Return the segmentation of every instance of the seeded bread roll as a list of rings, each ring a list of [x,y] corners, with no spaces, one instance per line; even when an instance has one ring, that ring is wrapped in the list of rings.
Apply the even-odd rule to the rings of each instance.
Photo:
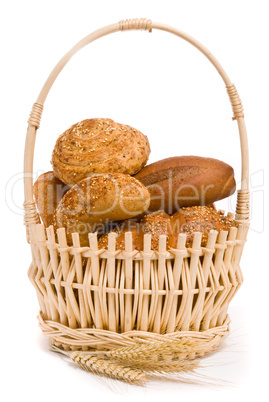
[[[143,234],[151,234],[151,246],[153,250],[159,250],[159,235],[167,235],[167,244],[171,236],[173,236],[171,224],[171,217],[161,209],[161,211],[157,211],[151,214],[146,215],[141,219],[141,223],[142,229]]]
[[[186,233],[186,247],[190,247],[192,243],[193,239],[193,233],[198,231],[202,233],[201,245],[206,247],[209,232],[213,229],[218,231],[223,230],[225,231],[231,229],[229,228],[233,226],[237,226],[234,220],[230,219],[221,212],[216,210],[212,207],[204,206],[196,206],[194,207],[188,207],[182,208],[171,217],[171,222],[173,234],[176,234],[176,236],[171,237],[170,246],[175,248],[177,243],[177,235],[180,233]]]
[[[146,233],[151,234],[151,238],[152,250],[158,250],[159,246],[159,235],[167,235],[167,249],[172,248],[177,248],[178,237],[179,233],[186,233],[186,247],[191,247],[192,245],[194,232],[202,232],[201,246],[206,246],[209,232],[213,229],[218,231],[223,230],[229,230],[231,226],[236,226],[235,221],[226,217],[220,212],[215,209],[214,205],[210,206],[199,206],[183,208],[172,216],[170,216],[163,211],[159,211],[144,216],[138,224],[131,221],[124,221],[112,230],[119,235],[116,237],[116,248],[120,250],[125,250],[125,233],[131,231],[132,233],[133,250],[135,249],[139,251],[143,250],[143,238]],[[100,237],[99,242],[99,248],[107,248],[108,242],[108,233]]]
[[[122,173],[132,175],[136,174],[147,162],[150,152],[150,148],[148,140],[146,136],[136,129],[127,125],[117,123],[110,119],[98,118],[84,120],[73,125],[58,138],[53,151],[52,160],[53,171],[58,178],[68,185],[72,185],[94,173]]]
[[[110,221],[122,220],[131,218],[144,212],[149,207],[150,198],[148,190],[137,180],[133,177],[128,175],[117,173],[112,174],[97,174],[82,180],[67,192],[60,202],[55,212],[54,219],[54,225],[56,229],[62,227],[66,229],[68,243],[72,245],[72,239],[71,234],[75,232],[80,233],[81,246],[88,245],[88,233],[95,231],[103,230],[104,226]]]
[[[41,174],[35,182],[33,188],[34,197],[36,202],[38,211],[42,221],[45,227],[49,227],[53,222],[53,216],[56,208],[60,201],[64,195],[70,188],[70,187],[61,181],[56,177],[52,171],[51,171]]]
[[[234,193],[235,189],[235,185],[234,172],[232,167],[225,163],[216,159],[194,156],[181,156],[164,159],[146,166],[134,176],[148,188],[151,198],[149,213],[162,209],[171,215],[176,212],[182,207],[202,205],[208,205],[224,198]]]
[[[139,223],[128,220],[118,224],[112,231],[118,235],[116,238],[116,248],[120,250],[125,250],[125,232],[132,232],[132,244],[133,250],[137,250],[139,251],[143,250],[144,234],[151,234],[151,246],[153,250],[158,250],[159,246],[159,235],[166,235],[168,240],[172,234],[170,221],[171,217],[163,211],[158,211],[154,213],[144,216]],[[108,232],[99,238],[99,248],[107,248],[108,244]]]
[[[121,223],[118,223],[114,229],[107,233],[101,236],[98,241],[98,248],[100,249],[108,247],[108,233],[112,232],[117,234],[116,241],[116,250],[125,250],[125,232],[132,232],[132,250],[143,250],[143,236],[141,232],[141,224],[132,221],[126,220]]]

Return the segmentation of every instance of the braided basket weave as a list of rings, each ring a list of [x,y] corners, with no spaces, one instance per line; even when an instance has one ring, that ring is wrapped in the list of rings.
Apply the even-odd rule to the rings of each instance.
[[[90,34],[75,45],[59,62],[49,76],[39,95],[30,115],[25,148],[24,182],[25,190],[25,222],[27,230],[27,238],[32,250],[32,262],[28,273],[30,279],[36,290],[40,308],[39,322],[44,335],[50,339],[51,344],[65,351],[110,351],[116,348],[148,343],[154,341],[169,342],[184,339],[194,340],[197,347],[184,354],[189,358],[201,356],[217,347],[229,332],[229,318],[227,314],[229,303],[239,288],[243,279],[239,264],[247,234],[249,223],[249,190],[248,145],[242,105],[236,89],[221,66],[212,53],[196,40],[178,29],[145,19],[125,20],[105,27]],[[56,234],[52,226],[45,230],[40,221],[33,198],[33,158],[36,132],[39,127],[44,102],[53,83],[69,59],[81,48],[97,39],[114,32],[133,29],[151,31],[155,29],[167,31],[187,41],[201,51],[215,67],[224,81],[233,109],[233,119],[237,120],[240,137],[242,166],[241,189],[237,190],[236,220],[239,227],[232,227],[228,232],[211,230],[206,247],[201,247],[201,233],[195,233],[192,248],[185,248],[186,237],[183,233],[179,235],[176,249],[166,249],[166,236],[159,236],[159,251],[152,251],[150,235],[144,235],[144,248],[142,252],[132,251],[132,233],[125,234],[125,251],[115,250],[115,233],[109,234],[108,250],[98,250],[97,233],[89,234],[89,247],[81,247],[78,234],[73,234],[73,247],[68,247],[64,228],[58,229]],[[233,214],[228,212],[228,216],[234,218]]]

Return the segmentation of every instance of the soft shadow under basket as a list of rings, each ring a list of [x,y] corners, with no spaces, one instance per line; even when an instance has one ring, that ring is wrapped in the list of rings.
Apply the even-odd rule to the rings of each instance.
[[[51,345],[67,353],[75,352],[76,361],[83,359],[84,369],[94,362],[86,363],[85,352],[107,352],[105,362],[118,350],[140,350],[141,346],[150,348],[153,344],[166,345],[190,345],[193,340],[194,348],[182,348],[178,358],[193,359],[215,349],[229,333],[228,305],[243,281],[239,265],[249,225],[249,177],[247,136],[242,105],[236,89],[219,63],[209,50],[189,35],[173,27],[145,19],[134,19],[122,21],[97,30],[78,42],[59,62],[51,73],[40,93],[30,115],[25,148],[24,182],[25,190],[25,220],[27,231],[27,238],[32,250],[32,262],[29,269],[29,277],[36,290],[40,308],[39,323],[44,335],[49,338]],[[206,247],[201,247],[201,234],[196,232],[191,249],[185,247],[185,234],[179,234],[177,248],[166,250],[166,236],[159,236],[159,252],[152,251],[150,235],[144,235],[144,248],[143,252],[132,251],[131,233],[126,234],[124,251],[116,250],[114,234],[109,235],[108,250],[98,250],[97,234],[89,234],[89,247],[80,247],[79,234],[73,234],[73,247],[68,247],[64,228],[58,229],[56,235],[52,226],[46,229],[40,222],[33,196],[33,158],[36,132],[39,127],[43,104],[54,81],[69,59],[82,47],[108,34],[131,29],[150,31],[157,29],[169,32],[187,41],[201,51],[218,71],[224,82],[231,102],[234,115],[233,119],[237,120],[240,137],[242,170],[241,189],[237,190],[236,217],[239,227],[233,227],[228,231],[210,231]],[[158,347],[153,347],[149,359],[152,363],[158,354]]]

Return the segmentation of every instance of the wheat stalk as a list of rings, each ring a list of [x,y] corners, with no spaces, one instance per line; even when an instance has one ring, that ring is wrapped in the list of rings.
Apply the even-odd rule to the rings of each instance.
[[[204,351],[204,347],[201,347],[200,343],[196,341],[188,339],[172,339],[174,340],[156,341],[130,346],[114,349],[106,353],[106,356],[116,359],[119,359],[125,361],[139,363],[137,362],[145,363],[150,362],[150,364],[157,363],[161,361],[169,361],[177,360],[186,356],[186,354],[195,352]]]
[[[103,376],[114,379],[120,380],[125,382],[137,384],[142,385],[146,382],[146,374],[142,371],[137,368],[133,368],[124,366],[111,361],[104,358],[99,358],[90,354],[86,354],[81,352],[67,352],[60,349],[52,345],[51,349],[58,352],[68,356],[78,365],[86,371]]]
[[[148,364],[141,364],[141,363],[136,365],[134,362],[133,366],[134,368],[136,367],[142,369],[150,375],[152,373],[162,373],[160,372],[167,373],[184,373],[193,371],[199,367],[199,361],[195,360],[188,360],[184,359],[186,360],[171,361],[153,362],[148,362]]]
[[[195,350],[200,350],[201,346],[197,341],[186,339],[175,340],[155,341],[154,342],[138,344],[131,346],[114,349],[110,351],[74,352],[66,352],[52,345],[52,350],[59,352],[68,356],[78,365],[85,370],[96,374],[130,383],[135,383],[141,385],[145,384],[148,378],[167,378],[170,374],[174,378],[173,374],[180,375],[188,372],[192,372],[200,366],[198,360],[190,360],[186,359],[186,354]]]

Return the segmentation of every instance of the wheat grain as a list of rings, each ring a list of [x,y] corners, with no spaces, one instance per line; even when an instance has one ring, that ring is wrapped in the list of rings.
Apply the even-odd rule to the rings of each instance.
[[[200,343],[196,341],[187,339],[172,339],[174,340],[157,341],[119,348],[114,349],[106,353],[107,356],[118,359],[130,362],[146,362],[150,361],[151,363],[170,360],[176,359],[177,360],[181,358],[186,358],[186,354],[195,352],[199,353],[199,351],[204,351],[204,344],[202,348]]]
[[[172,379],[180,379],[180,374],[192,372],[199,366],[198,360],[178,359],[178,353],[182,358],[182,353],[190,352],[197,342],[192,341],[180,340],[166,341],[164,342],[155,342],[148,344],[140,344],[136,346],[119,348],[111,351],[83,352],[70,352],[64,351],[54,346],[50,347],[53,350],[68,356],[78,365],[85,370],[106,377],[140,385],[144,385],[148,378],[169,378],[170,374]],[[178,377],[173,376],[178,374]]]
[[[152,372],[161,372],[170,373],[189,372],[193,371],[199,367],[199,361],[195,360],[180,360],[176,361],[167,361],[159,362],[155,364],[149,362],[149,364],[144,366],[144,368],[141,364],[137,367],[143,368],[149,375]],[[133,367],[136,367],[135,363]]]
[[[145,373],[137,368],[133,368],[124,366],[117,363],[104,358],[98,358],[89,354],[85,354],[80,352],[67,352],[60,349],[54,346],[51,347],[52,350],[63,354],[68,356],[79,366],[86,371],[103,376],[114,379],[120,380],[125,382],[137,384],[142,385],[147,381]]]

